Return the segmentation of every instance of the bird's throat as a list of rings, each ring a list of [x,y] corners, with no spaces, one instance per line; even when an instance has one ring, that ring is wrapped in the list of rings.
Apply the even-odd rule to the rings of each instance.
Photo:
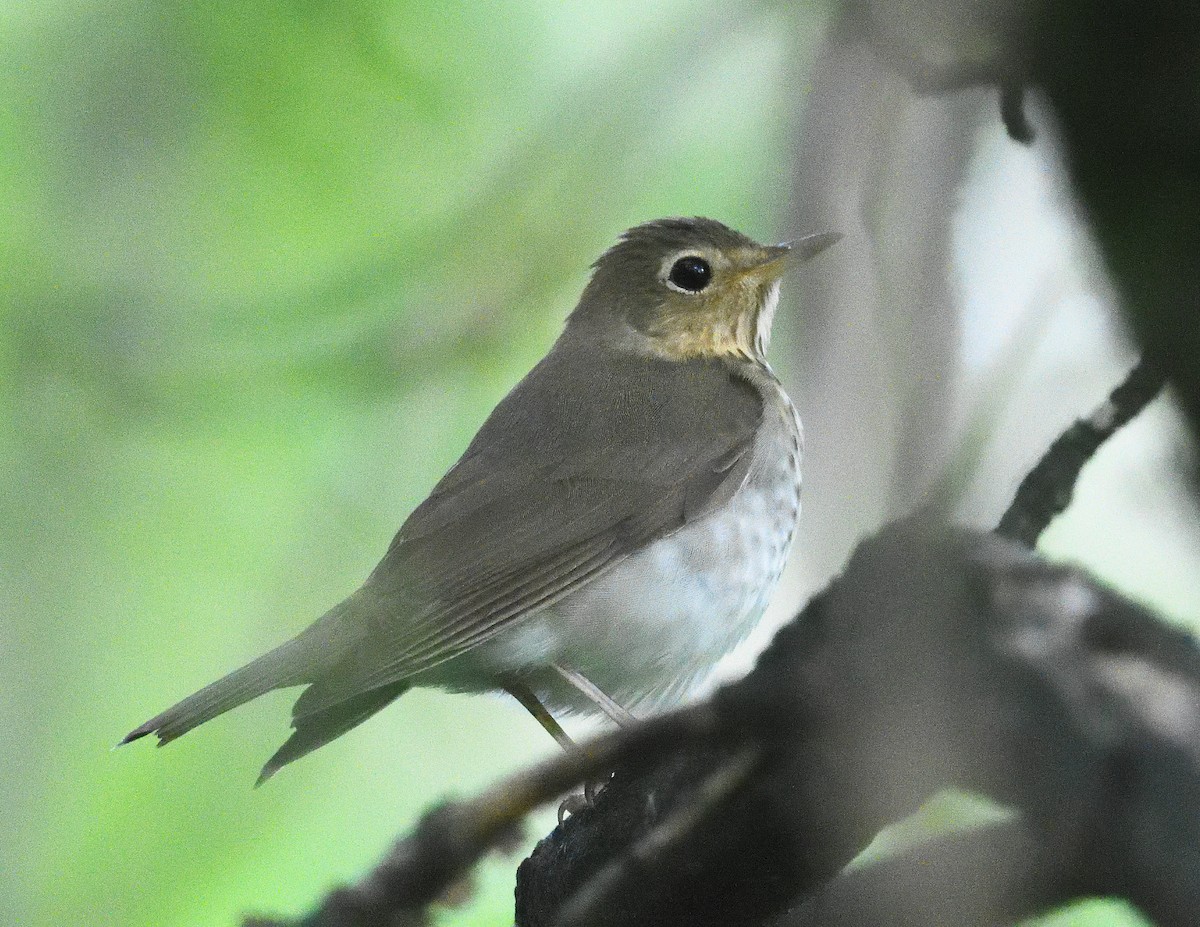
[[[779,297],[779,283],[775,281],[766,286],[748,287],[743,299],[733,301],[736,311],[714,317],[703,313],[673,314],[661,319],[648,333],[649,347],[654,354],[675,360],[731,358],[764,363],[771,338],[771,331]]]

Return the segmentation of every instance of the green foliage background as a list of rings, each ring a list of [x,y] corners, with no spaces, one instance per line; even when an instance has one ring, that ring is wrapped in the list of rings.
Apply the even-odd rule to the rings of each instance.
[[[594,257],[620,229],[657,215],[707,213],[769,238],[786,205],[791,138],[824,8],[675,0],[406,2],[48,0],[0,5],[0,595],[0,731],[0,906],[13,925],[233,925],[245,911],[300,912],[333,883],[355,877],[438,796],[468,793],[553,747],[523,712],[503,700],[419,693],[254,792],[256,770],[284,737],[289,697],[280,693],[199,730],[167,750],[108,750],[134,724],[297,630],[355,586],[492,406],[551,342]],[[512,861],[491,865],[471,906],[439,915],[446,923],[500,925],[511,922]],[[1109,923],[1107,910],[1064,915],[1062,924]]]

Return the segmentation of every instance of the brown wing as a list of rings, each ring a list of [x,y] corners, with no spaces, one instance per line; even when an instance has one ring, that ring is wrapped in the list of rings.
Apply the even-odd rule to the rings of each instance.
[[[627,555],[674,531],[728,499],[744,480],[763,407],[758,392],[729,365],[716,361],[677,362],[559,344],[495,410],[458,463],[410,517],[344,617],[356,623],[334,636],[355,641],[349,653],[296,703],[297,716],[322,710],[357,694],[405,679],[453,658],[616,566]]]

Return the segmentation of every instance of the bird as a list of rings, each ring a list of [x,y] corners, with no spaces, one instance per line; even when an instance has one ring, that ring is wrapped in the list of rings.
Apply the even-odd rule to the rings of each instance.
[[[592,266],[591,276],[551,349],[493,410],[460,458],[406,520],[363,585],[297,635],[131,730],[121,745],[155,733],[161,747],[200,725],[269,691],[305,686],[293,705],[290,736],[261,770],[260,784],[286,765],[349,731],[416,686],[455,692],[507,691],[564,747],[572,745],[558,718],[600,712],[620,724],[686,698],[720,659],[746,637],[764,613],[790,552],[800,509],[802,432],[799,415],[766,358],[784,269],[821,253],[841,237],[835,233],[811,234],[790,243],[764,246],[714,219],[662,218],[628,229]]]

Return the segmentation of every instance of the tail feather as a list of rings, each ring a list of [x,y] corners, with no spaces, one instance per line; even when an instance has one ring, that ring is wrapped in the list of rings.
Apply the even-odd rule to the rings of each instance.
[[[326,709],[301,715],[293,720],[295,731],[265,765],[255,786],[260,785],[284,766],[322,746],[345,733],[385,707],[405,692],[410,686],[402,681],[361,693]]]
[[[199,725],[272,690],[300,685],[310,681],[311,668],[306,665],[305,648],[300,639],[293,639],[184,699],[130,732],[119,744],[125,744],[152,733],[157,735],[160,746],[181,736]]]

